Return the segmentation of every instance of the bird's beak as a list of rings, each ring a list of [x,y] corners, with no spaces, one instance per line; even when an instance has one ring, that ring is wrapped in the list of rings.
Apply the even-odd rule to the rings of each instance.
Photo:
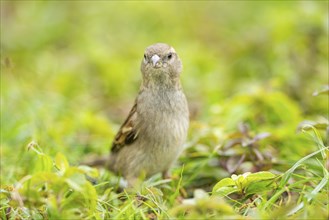
[[[151,57],[151,58],[153,65],[154,68],[160,59],[160,57],[156,54]]]

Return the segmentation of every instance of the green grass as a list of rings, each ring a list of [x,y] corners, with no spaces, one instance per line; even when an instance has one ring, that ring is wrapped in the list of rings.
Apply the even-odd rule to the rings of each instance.
[[[328,128],[328,1],[284,1],[260,2],[250,1],[180,2],[34,1],[1,1],[1,168],[0,219],[329,219]],[[184,64],[182,83],[190,104],[191,124],[185,150],[172,170],[172,180],[162,180],[159,173],[133,189],[120,189],[120,177],[105,169],[78,165],[87,159],[108,154],[112,139],[133,103],[141,80],[139,65],[145,47],[156,42],[165,42],[174,46]],[[97,180],[93,184],[88,179]]]

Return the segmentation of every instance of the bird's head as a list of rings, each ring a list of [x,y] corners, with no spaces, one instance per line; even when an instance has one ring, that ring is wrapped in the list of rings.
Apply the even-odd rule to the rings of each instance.
[[[166,83],[170,81],[175,81],[179,80],[179,76],[182,70],[182,63],[176,52],[173,47],[163,43],[156,43],[146,48],[143,59],[141,65],[141,71],[143,75],[143,80],[147,82],[162,83]]]

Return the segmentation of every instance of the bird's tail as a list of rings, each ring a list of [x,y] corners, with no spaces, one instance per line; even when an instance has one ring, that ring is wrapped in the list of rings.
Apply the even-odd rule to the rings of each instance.
[[[106,167],[107,164],[109,159],[109,156],[99,156],[97,157],[89,158],[84,161],[81,162],[81,165],[85,165],[93,167]]]

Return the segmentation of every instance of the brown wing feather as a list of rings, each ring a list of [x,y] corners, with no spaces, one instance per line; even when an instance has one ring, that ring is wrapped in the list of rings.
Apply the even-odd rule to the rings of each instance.
[[[136,140],[138,136],[138,132],[136,131],[135,124],[136,117],[137,111],[136,113],[137,107],[137,103],[136,99],[134,105],[132,108],[127,118],[124,122],[120,128],[113,141],[112,145],[111,152],[118,152],[123,147],[132,143]]]

